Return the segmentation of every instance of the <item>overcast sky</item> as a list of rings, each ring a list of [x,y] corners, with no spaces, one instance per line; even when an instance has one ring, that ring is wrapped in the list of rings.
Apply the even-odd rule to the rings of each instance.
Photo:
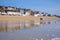
[[[60,0],[0,0],[0,5],[3,6],[9,6],[22,8],[29,8],[35,10],[37,10],[43,12],[48,12],[50,14],[55,14],[60,15]]]

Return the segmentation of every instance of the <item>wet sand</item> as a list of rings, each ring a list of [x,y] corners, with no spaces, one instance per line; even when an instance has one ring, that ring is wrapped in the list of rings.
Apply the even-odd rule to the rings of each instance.
[[[60,40],[60,20],[46,20],[48,21],[44,20],[42,21],[38,21],[36,20],[37,21],[33,20],[29,21],[30,20],[26,21],[18,21],[14,20],[16,21],[0,21],[0,40]]]
[[[52,16],[51,17],[45,16],[36,17],[32,16],[0,16],[0,20],[40,20],[40,19],[43,20],[55,20],[60,19],[60,18],[59,18]],[[42,18],[43,19],[41,19],[41,18]]]

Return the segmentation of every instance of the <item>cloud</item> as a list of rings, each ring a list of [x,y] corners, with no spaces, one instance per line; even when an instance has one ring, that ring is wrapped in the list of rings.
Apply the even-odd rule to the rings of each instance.
[[[52,14],[55,14],[60,15],[60,6],[55,6],[57,7],[48,8],[46,11]]]
[[[60,6],[52,6],[54,7],[43,8],[44,7],[40,8],[40,11],[44,12],[48,12],[50,14],[55,14],[60,15]]]

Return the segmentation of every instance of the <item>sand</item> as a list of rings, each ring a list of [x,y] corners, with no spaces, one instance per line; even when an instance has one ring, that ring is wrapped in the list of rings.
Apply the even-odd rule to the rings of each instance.
[[[36,17],[34,16],[0,16],[0,20],[40,20],[41,17],[43,21],[44,20],[55,20],[60,19],[60,18],[59,18],[52,16],[51,17],[45,16]]]

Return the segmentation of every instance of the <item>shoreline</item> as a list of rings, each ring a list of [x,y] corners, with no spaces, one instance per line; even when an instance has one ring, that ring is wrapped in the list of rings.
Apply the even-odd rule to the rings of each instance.
[[[51,17],[45,16],[41,16],[37,17],[33,16],[0,16],[0,20],[59,20],[60,18],[59,18],[52,16]]]

